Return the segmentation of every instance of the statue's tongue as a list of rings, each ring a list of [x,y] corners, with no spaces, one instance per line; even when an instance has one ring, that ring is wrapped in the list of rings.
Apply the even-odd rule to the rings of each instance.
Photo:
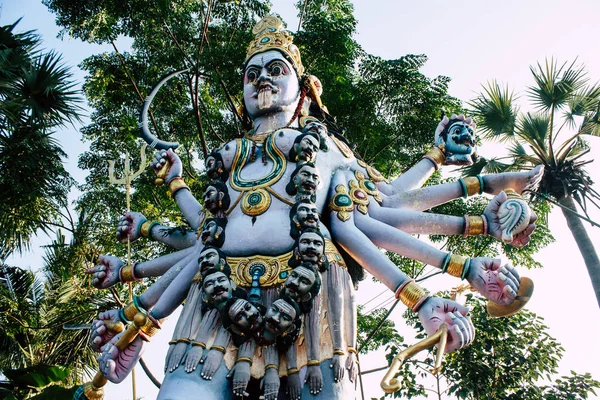
[[[271,107],[273,100],[272,95],[272,91],[267,89],[268,90],[261,90],[258,94],[258,98],[259,108],[261,109],[265,109]]]

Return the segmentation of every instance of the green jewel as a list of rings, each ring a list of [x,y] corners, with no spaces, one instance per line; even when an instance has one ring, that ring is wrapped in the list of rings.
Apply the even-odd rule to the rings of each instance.
[[[365,187],[369,190],[372,191],[376,190],[376,187],[374,183],[370,181],[366,180],[364,182]]]
[[[248,203],[253,206],[254,206],[258,205],[261,201],[263,196],[257,193],[252,193],[248,198]]]
[[[339,207],[345,207],[350,206],[352,205],[352,201],[350,197],[349,196],[344,194],[340,194],[334,198],[334,204]]]

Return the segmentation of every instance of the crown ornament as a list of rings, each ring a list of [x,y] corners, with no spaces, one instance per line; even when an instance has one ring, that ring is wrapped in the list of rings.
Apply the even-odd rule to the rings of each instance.
[[[255,37],[251,42],[248,48],[245,61],[246,64],[254,55],[271,50],[276,50],[281,52],[292,65],[300,77],[304,72],[299,50],[293,43],[293,35],[288,31],[283,29],[283,23],[280,18],[274,15],[267,15],[258,22],[254,27],[252,31]]]

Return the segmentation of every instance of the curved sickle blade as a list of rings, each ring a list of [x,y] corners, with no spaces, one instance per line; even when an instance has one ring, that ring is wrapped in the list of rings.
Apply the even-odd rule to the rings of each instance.
[[[148,113],[150,105],[155,96],[161,87],[171,78],[189,70],[188,68],[173,72],[163,77],[145,100],[141,111],[139,120],[140,128],[140,136],[151,148],[159,150],[176,149],[180,143],[164,141],[159,139],[151,133],[148,127]]]

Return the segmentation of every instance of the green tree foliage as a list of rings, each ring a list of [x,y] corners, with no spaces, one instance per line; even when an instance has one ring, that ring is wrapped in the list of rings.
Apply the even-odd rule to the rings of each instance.
[[[491,82],[471,104],[480,127],[487,138],[500,140],[507,143],[510,151],[507,159],[483,159],[465,172],[473,175],[482,171],[497,172],[528,168],[543,165],[544,175],[536,196],[560,205],[586,265],[600,307],[600,260],[577,212],[576,202],[587,215],[588,202],[599,208],[600,195],[592,186],[593,182],[583,167],[590,162],[581,159],[589,150],[586,135],[600,136],[600,85],[590,83],[584,68],[573,63],[560,65],[554,60],[546,60],[545,64],[530,67],[535,82],[528,90],[528,96],[535,108],[535,112],[519,113],[513,93],[496,82]],[[570,132],[565,131],[566,127],[571,128]]]
[[[47,230],[61,222],[61,210],[66,206],[68,192],[74,183],[62,164],[66,155],[52,135],[55,128],[78,118],[80,109],[77,103],[79,99],[68,68],[62,65],[60,56],[52,51],[46,52],[39,49],[40,38],[32,32],[15,33],[17,23],[0,27],[0,227],[0,247],[3,258],[15,249],[22,250],[28,246],[29,239],[38,229]]]

